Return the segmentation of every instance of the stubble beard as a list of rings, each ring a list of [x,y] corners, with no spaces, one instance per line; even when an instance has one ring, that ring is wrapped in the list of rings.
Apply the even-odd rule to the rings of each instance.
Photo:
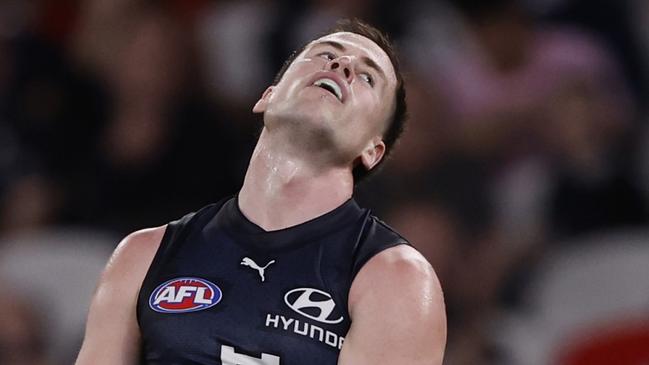
[[[283,142],[289,144],[299,153],[304,153],[320,155],[333,162],[338,163],[342,163],[344,159],[339,143],[336,137],[335,123],[331,112],[318,110],[309,110],[304,106],[298,113],[294,110],[298,108],[272,111],[265,116],[265,126]]]

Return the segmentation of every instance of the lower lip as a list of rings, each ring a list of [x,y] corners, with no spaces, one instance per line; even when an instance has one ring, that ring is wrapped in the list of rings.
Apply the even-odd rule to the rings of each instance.
[[[338,99],[338,97],[334,94],[327,90],[321,87],[313,85],[310,86],[319,89],[328,95],[332,97],[336,100],[342,103],[342,100]]]

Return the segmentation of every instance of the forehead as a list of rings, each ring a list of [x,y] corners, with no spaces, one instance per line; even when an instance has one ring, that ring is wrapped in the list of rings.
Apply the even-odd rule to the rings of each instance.
[[[313,41],[306,47],[305,51],[324,42],[330,41],[338,43],[344,47],[347,54],[359,56],[364,56],[368,57],[377,63],[384,71],[389,82],[396,82],[395,70],[389,57],[383,49],[373,41],[359,34],[348,32],[338,32],[324,36]]]

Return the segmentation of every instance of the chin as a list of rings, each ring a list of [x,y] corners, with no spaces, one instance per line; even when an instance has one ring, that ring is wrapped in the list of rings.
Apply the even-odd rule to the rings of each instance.
[[[336,123],[336,115],[338,111],[334,110],[326,103],[318,103],[311,100],[301,100],[301,101],[287,105],[283,108],[275,110],[269,111],[270,118],[283,125],[295,125],[304,128],[319,128],[332,129]]]
[[[295,111],[289,114],[278,115],[272,119],[272,125],[266,124],[269,129],[281,130],[286,136],[288,143],[302,144],[309,150],[317,150],[321,152],[324,149],[337,149],[335,124],[330,115],[324,111],[321,112],[312,108],[310,112],[306,112],[302,113]]]

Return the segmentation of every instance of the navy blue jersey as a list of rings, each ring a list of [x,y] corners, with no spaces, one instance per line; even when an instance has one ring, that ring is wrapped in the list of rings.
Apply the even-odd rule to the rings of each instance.
[[[408,242],[351,199],[336,209],[310,221],[285,229],[268,232],[248,220],[239,210],[236,197],[223,202],[211,205],[169,224],[160,246],[146,275],[138,298],[137,313],[142,339],[142,362],[149,364],[182,364],[275,365],[336,364],[346,334],[351,324],[347,300],[352,280],[364,264],[377,253],[387,248]]]

